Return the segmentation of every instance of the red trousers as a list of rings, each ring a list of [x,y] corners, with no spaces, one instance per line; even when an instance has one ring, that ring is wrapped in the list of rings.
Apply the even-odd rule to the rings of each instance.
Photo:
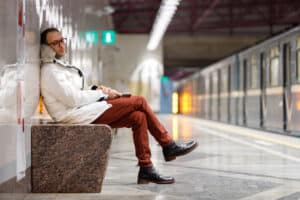
[[[167,130],[163,126],[159,121],[153,112],[144,98],[139,96],[134,96],[130,97],[123,97],[106,101],[113,106],[107,110],[97,119],[92,123],[99,124],[107,124],[114,128],[121,128],[123,127],[132,128],[136,154],[138,161],[139,166],[146,167],[152,166],[151,157],[151,152],[149,146],[149,142],[147,130],[149,130],[151,134],[162,147],[163,147],[171,143],[172,139],[168,134]]]

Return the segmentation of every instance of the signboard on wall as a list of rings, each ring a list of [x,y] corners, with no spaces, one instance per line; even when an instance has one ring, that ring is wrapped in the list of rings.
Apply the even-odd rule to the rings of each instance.
[[[99,40],[98,38],[99,36],[98,31],[94,30],[88,30],[90,31],[85,31],[84,34],[84,39],[87,43],[96,44],[97,44]]]
[[[114,45],[116,41],[116,35],[115,31],[111,30],[104,30],[103,32],[102,30],[102,35],[101,40],[103,45]]]

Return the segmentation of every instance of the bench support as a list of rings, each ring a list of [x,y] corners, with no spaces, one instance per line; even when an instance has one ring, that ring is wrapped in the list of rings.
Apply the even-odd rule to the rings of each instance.
[[[32,192],[45,193],[56,193],[61,192],[65,193],[94,192],[101,192],[102,184],[107,166],[109,157],[109,151],[112,139],[112,132],[109,126],[103,125],[80,125],[58,124],[47,124],[43,125],[33,125],[31,133],[31,156],[32,164],[31,168],[32,182]]]

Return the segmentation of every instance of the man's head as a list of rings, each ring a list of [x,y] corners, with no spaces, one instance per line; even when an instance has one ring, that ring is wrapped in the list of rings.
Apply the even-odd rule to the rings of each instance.
[[[47,45],[51,47],[55,52],[57,57],[59,58],[64,56],[65,54],[65,38],[63,38],[61,33],[60,33],[58,29],[54,28],[48,28],[41,33],[41,44]]]

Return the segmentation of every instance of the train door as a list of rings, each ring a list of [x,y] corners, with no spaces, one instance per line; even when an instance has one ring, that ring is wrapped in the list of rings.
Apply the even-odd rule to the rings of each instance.
[[[290,43],[285,43],[283,46],[283,91],[284,89],[283,100],[284,105],[283,110],[284,108],[283,115],[284,115],[283,118],[284,122],[283,125],[284,131],[290,131],[291,129],[291,116],[292,112],[291,105],[292,105],[291,98],[291,47]]]
[[[237,85],[237,103],[238,101],[237,108],[237,118],[236,120],[238,125],[243,125],[244,123],[244,113],[243,109],[244,103],[244,65],[243,61],[238,58],[237,57],[238,62],[237,67],[238,70],[237,71],[238,82]]]
[[[248,54],[247,55],[247,75],[246,77],[247,81],[246,85],[245,108],[245,113],[246,125],[249,127],[259,128],[260,126],[260,104],[261,90],[259,86],[260,75],[260,71],[258,69],[258,59],[256,51],[253,52]]]
[[[232,65],[229,65],[228,68],[228,82],[227,86],[228,90],[227,105],[228,108],[227,113],[227,122],[230,123],[231,121],[231,106],[230,102],[231,92],[231,82],[233,81],[231,76],[232,74]]]
[[[291,79],[292,80],[291,93],[292,100],[291,101],[292,104],[291,107],[292,112],[291,117],[291,124],[290,133],[297,136],[300,136],[300,122],[299,124],[300,118],[300,36],[298,35],[295,39],[293,43],[291,43],[292,48],[291,53],[291,71],[293,71],[289,74],[293,75]]]
[[[243,62],[243,70],[242,74],[243,78],[242,81],[243,79],[243,95],[244,93],[242,100],[242,108],[243,116],[242,114],[243,120],[243,125],[247,126],[246,109],[246,104],[247,88],[247,83],[248,79],[247,74],[247,64],[248,64],[246,59],[244,59]]]
[[[213,96],[213,90],[214,86],[213,75],[211,74],[208,75],[209,79],[209,96],[208,100],[209,104],[209,117],[208,119],[212,120],[213,118],[213,99],[214,101]]]
[[[197,99],[198,105],[197,112],[196,116],[201,118],[202,116],[203,118],[204,106],[203,96],[204,94],[204,89],[203,85],[204,87],[203,81],[204,83],[203,77],[199,74],[197,78],[196,77],[197,87],[198,88],[196,92],[197,94]]]
[[[229,118],[229,123],[233,124],[237,124],[237,111],[238,103],[237,98],[238,100],[237,93],[237,88],[235,88],[236,81],[235,70],[235,65],[230,65],[229,67],[230,79],[230,83],[229,90],[230,94],[229,99],[229,113],[228,120]]]
[[[217,70],[217,120],[220,121],[221,117],[220,104],[220,100],[221,86],[220,87],[221,81],[221,70],[219,70],[221,69]]]
[[[266,57],[265,53],[261,53],[260,56],[260,85],[261,89],[260,110],[260,126],[263,128],[265,128],[266,110],[266,80],[267,82],[266,75]]]
[[[223,66],[219,71],[220,74],[219,79],[219,91],[220,89],[219,96],[219,120],[223,122],[228,122],[228,115],[229,111],[228,98],[228,89],[229,85],[228,84],[229,70],[228,66]]]
[[[239,100],[240,96],[239,85],[239,66],[238,59],[236,56],[234,62],[231,66],[231,91],[230,98],[231,104],[230,109],[231,107],[230,115],[231,123],[234,124],[239,124]]]
[[[211,104],[211,119],[217,121],[219,120],[219,114],[220,116],[219,107],[219,70],[212,72],[212,87]]]
[[[205,82],[205,91],[203,96],[204,100],[204,107],[203,109],[205,112],[204,118],[206,119],[210,119],[210,104],[211,88],[210,90],[211,86],[210,79],[211,81],[209,74],[207,74],[204,76]]]
[[[283,90],[284,92],[283,85],[283,65],[282,58],[283,56],[280,50],[279,46],[274,43],[274,46],[270,48],[270,53],[269,64],[267,67],[267,76],[268,82],[267,80],[266,97],[266,113],[267,111],[266,119],[264,124],[266,129],[278,132],[282,132],[283,130],[284,119],[283,118],[284,105],[283,100]]]

